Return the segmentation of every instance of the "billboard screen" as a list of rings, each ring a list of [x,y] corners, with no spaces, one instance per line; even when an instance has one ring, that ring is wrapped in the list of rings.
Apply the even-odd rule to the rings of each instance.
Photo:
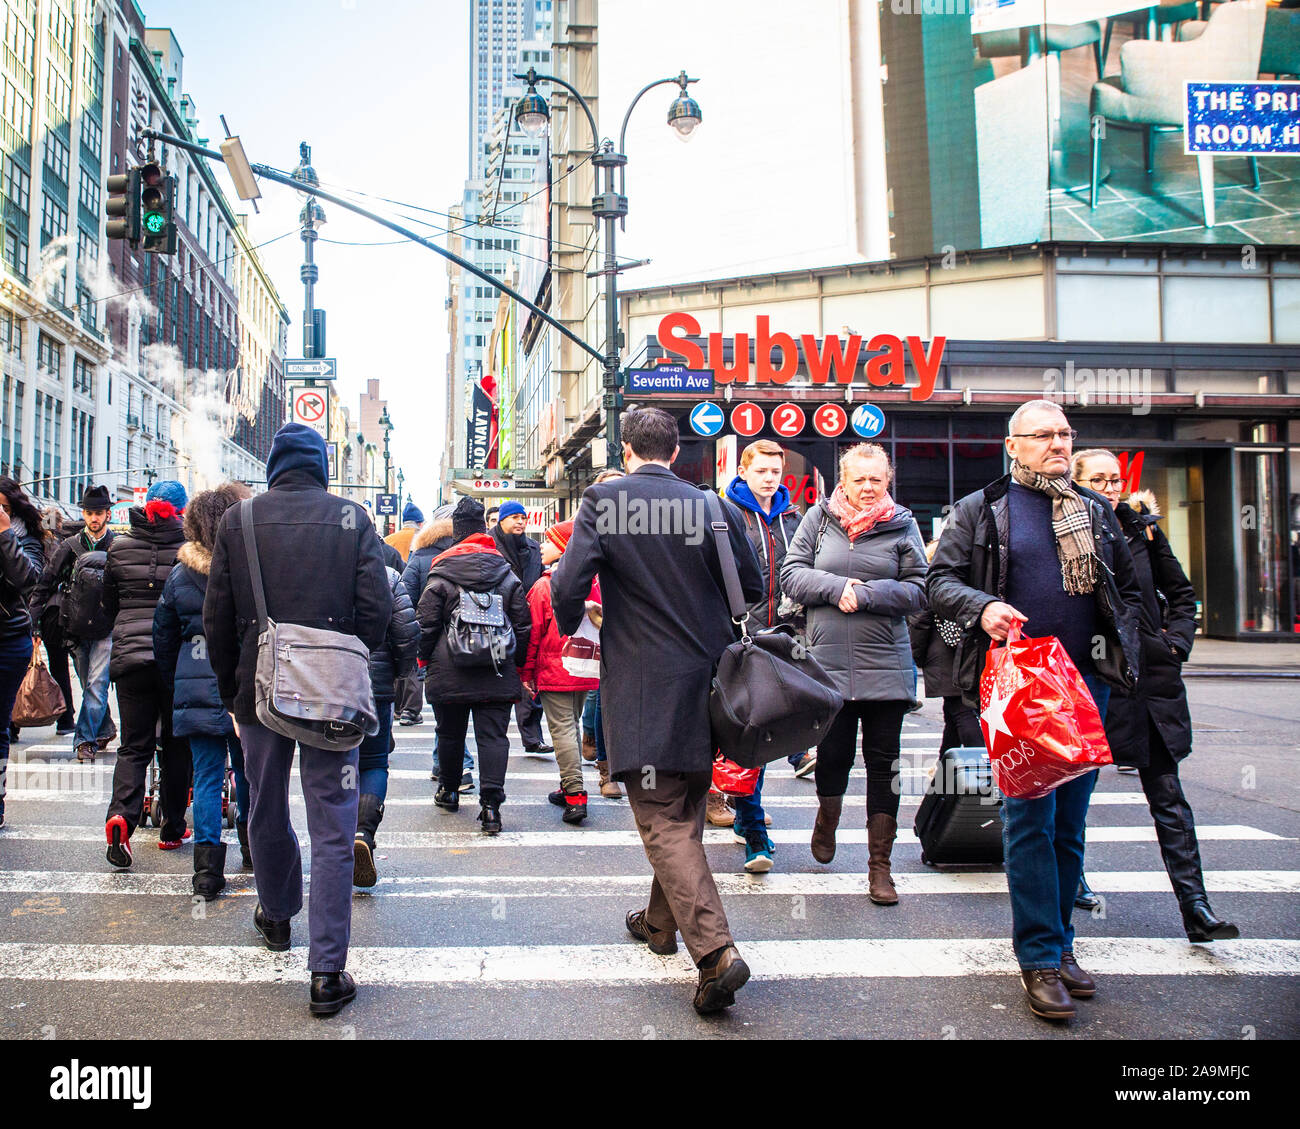
[[[1275,81],[1300,70],[1300,8],[1259,0],[1171,4],[1136,9],[1131,0],[879,0],[879,29],[890,257],[897,258],[1052,240],[1286,245],[1300,242],[1300,163],[1291,156],[1300,137],[1300,83]]]

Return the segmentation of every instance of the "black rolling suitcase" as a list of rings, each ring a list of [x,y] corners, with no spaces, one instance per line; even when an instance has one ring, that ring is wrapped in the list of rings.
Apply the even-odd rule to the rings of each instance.
[[[921,845],[921,861],[926,864],[1001,864],[1003,857],[1001,798],[993,782],[989,757],[985,747],[956,747],[941,752],[935,775],[918,809],[914,829]]]

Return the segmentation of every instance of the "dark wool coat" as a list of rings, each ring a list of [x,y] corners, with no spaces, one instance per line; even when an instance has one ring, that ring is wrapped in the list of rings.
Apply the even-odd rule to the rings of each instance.
[[[958,501],[952,510],[930,564],[927,579],[927,602],[935,616],[956,621],[963,633],[954,662],[955,680],[967,705],[979,710],[979,683],[991,639],[979,623],[986,605],[1004,599],[1010,538],[1008,493],[1011,477],[1009,473]],[[1095,545],[1103,565],[1101,580],[1093,587],[1098,619],[1106,644],[1094,662],[1098,673],[1111,687],[1135,686],[1139,668],[1138,608],[1140,597],[1132,557],[1110,504],[1100,495],[1076,484],[1076,491],[1088,501]]]
[[[499,525],[491,530],[489,535],[509,562],[510,558],[504,549],[511,548],[519,552],[522,558],[522,567],[517,570],[512,562],[511,566],[519,578],[526,594],[541,576],[543,571],[540,546],[525,534],[507,535],[503,533]]]
[[[306,461],[278,472],[268,491],[251,500],[269,619],[352,634],[372,652],[384,642],[392,609],[392,597],[376,531],[359,504],[328,493],[322,475]],[[224,703],[240,723],[257,721],[254,696],[258,627],[238,504],[226,511],[218,531],[203,616],[209,651]]]
[[[153,646],[160,677],[172,698],[172,731],[175,736],[205,735],[222,736],[234,733],[233,723],[222,702],[215,673],[209,660],[202,619],[203,606],[211,563],[211,553],[196,542],[187,541],[179,549],[177,563],[168,577],[154,613],[153,626]]]
[[[21,638],[32,633],[32,620],[29,614],[27,600],[39,580],[45,561],[40,535],[21,530],[17,523],[11,528],[0,533],[0,639],[7,640]]]
[[[47,610],[57,610],[61,601],[63,587],[70,581],[75,563],[81,556],[90,551],[106,551],[116,535],[110,528],[106,528],[102,539],[92,547],[84,533],[84,524],[79,522],[82,526],[82,530],[61,540],[52,553],[30,598],[29,603],[33,622],[45,635],[51,625],[46,615]],[[57,619],[51,616],[54,621],[52,625],[57,630]]]
[[[421,631],[418,656],[427,663],[424,683],[427,700],[434,705],[441,703],[464,705],[517,702],[523,695],[518,670],[525,662],[531,629],[531,618],[524,589],[504,556],[481,545],[462,543],[449,555],[436,559],[416,612]],[[459,607],[460,587],[475,592],[498,591],[502,594],[505,613],[514,630],[516,643],[515,653],[506,659],[499,674],[490,667],[470,668],[453,664],[446,638],[446,627],[452,612]]]
[[[1149,764],[1149,718],[1172,757],[1179,761],[1191,752],[1192,730],[1186,691],[1181,671],[1195,638],[1196,593],[1174,554],[1165,534],[1156,526],[1156,515],[1120,502],[1116,513],[1129,545],[1142,598],[1140,615],[1141,653],[1141,677],[1134,693],[1112,692],[1104,723],[1115,763],[1141,768]]]
[[[551,577],[552,602],[559,632],[571,635],[580,625],[593,578],[599,575],[603,603],[601,702],[611,776],[627,779],[648,767],[671,773],[709,772],[713,757],[708,705],[713,671],[724,649],[739,637],[728,607],[706,499],[700,490],[661,465],[647,463],[626,477],[588,486],[578,510],[571,538]],[[766,591],[739,512],[728,501],[720,501],[746,602],[756,602]],[[676,512],[681,522],[661,520]]]
[[[393,607],[384,643],[372,652],[370,659],[370,673],[373,695],[378,700],[392,700],[395,696],[395,680],[409,676],[416,669],[418,644],[420,632],[413,607],[396,570],[389,567],[387,573],[393,595]]]
[[[159,517],[150,522],[144,508],[132,507],[129,512],[130,534],[116,537],[107,550],[102,606],[113,623],[110,679],[115,681],[127,673],[154,663],[153,638],[154,611],[176,560],[178,551],[185,540],[180,517]]]
[[[807,607],[807,635],[811,651],[845,700],[915,701],[916,677],[905,617],[925,607],[926,556],[920,532],[910,510],[898,505],[893,517],[850,542],[839,520],[819,503],[804,516],[781,570],[784,592]],[[866,581],[855,587],[859,611],[844,614],[837,605],[849,578]]]

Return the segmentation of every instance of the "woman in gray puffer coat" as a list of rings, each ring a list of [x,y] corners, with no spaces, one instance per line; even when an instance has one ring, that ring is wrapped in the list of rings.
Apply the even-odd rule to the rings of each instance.
[[[835,835],[855,753],[858,725],[861,721],[863,758],[867,769],[867,824],[869,848],[869,896],[875,904],[892,905],[899,900],[889,872],[900,798],[899,779],[900,732],[904,715],[916,700],[916,679],[906,617],[925,607],[926,557],[918,526],[910,511],[896,504],[888,492],[894,473],[887,454],[879,445],[862,443],[850,448],[840,458],[840,480],[832,495],[808,510],[781,567],[783,592],[806,607],[809,647],[845,700],[841,711],[818,749],[816,779],[819,807],[810,845],[815,860],[828,864],[835,855]]]

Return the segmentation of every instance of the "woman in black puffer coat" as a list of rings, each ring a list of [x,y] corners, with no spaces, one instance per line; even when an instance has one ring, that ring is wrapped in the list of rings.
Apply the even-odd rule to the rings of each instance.
[[[5,779],[11,739],[10,719],[16,696],[31,659],[33,647],[32,624],[27,605],[28,597],[39,579],[45,563],[40,514],[15,480],[0,476],[0,827],[4,821]]]
[[[1178,763],[1190,753],[1192,740],[1191,718],[1181,671],[1194,642],[1196,594],[1158,524],[1159,513],[1153,494],[1135,495],[1128,503],[1119,501],[1124,483],[1117,458],[1109,450],[1095,449],[1078,452],[1073,458],[1072,477],[1078,483],[1104,494],[1113,507],[1129,546],[1142,596],[1140,623],[1141,675],[1136,688],[1128,694],[1113,688],[1104,722],[1115,765],[1137,768],[1155,828],[1162,858],[1181,909],[1186,934],[1194,943],[1237,938],[1240,932],[1234,924],[1218,919],[1211,910],[1205,888],[1193,814],[1179,780]]]
[[[181,515],[188,500],[183,485],[173,480],[158,480],[148,489],[145,506],[129,510],[130,534],[115,537],[107,551],[102,607],[114,625],[109,672],[118,700],[121,740],[114,772],[113,794],[106,817],[107,860],[117,869],[127,869],[133,864],[129,838],[141,821],[147,769],[155,753],[157,727],[161,724],[161,780],[160,797],[163,819],[159,840],[160,849],[178,849],[188,834],[185,821],[191,769],[188,741],[172,733],[172,702],[155,660],[153,645],[153,615],[184,538]]]
[[[363,739],[359,749],[359,787],[358,818],[354,844],[354,886],[373,887],[378,879],[374,863],[375,835],[383,814],[383,805],[387,789],[389,756],[393,746],[392,731],[397,682],[415,671],[420,631],[411,602],[397,570],[390,567],[386,570],[393,597],[393,606],[384,643],[370,654],[370,678],[379,720],[379,731]]]
[[[196,495],[186,508],[182,527],[187,539],[178,550],[177,561],[166,582],[153,619],[153,648],[160,676],[172,702],[172,731],[176,738],[188,738],[193,764],[193,813],[195,829],[193,890],[210,901],[225,887],[224,869],[226,845],[221,839],[222,823],[221,795],[228,759],[235,778],[238,832],[244,868],[251,868],[246,823],[249,799],[242,748],[231,717],[222,702],[215,674],[207,653],[202,614],[216,533],[226,509],[252,494],[244,484],[231,482]]]

